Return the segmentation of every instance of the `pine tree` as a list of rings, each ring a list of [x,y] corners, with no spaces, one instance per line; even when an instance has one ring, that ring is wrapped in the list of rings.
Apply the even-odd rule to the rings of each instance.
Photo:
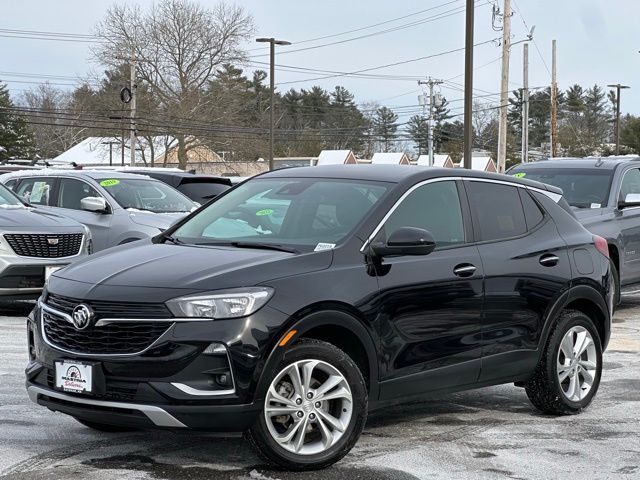
[[[6,84],[0,84],[0,161],[4,161],[14,158],[19,158],[28,159],[35,155],[35,150],[32,137],[28,131],[27,126],[24,119],[18,114],[12,101]]]
[[[381,107],[377,109],[376,114],[373,120],[373,132],[377,137],[382,146],[384,152],[389,152],[394,143],[396,131],[398,127],[397,123],[398,117],[392,110],[387,107]]]
[[[407,126],[407,131],[411,139],[416,145],[418,151],[418,155],[422,155],[428,151],[428,121],[421,115],[414,115],[409,120]]]

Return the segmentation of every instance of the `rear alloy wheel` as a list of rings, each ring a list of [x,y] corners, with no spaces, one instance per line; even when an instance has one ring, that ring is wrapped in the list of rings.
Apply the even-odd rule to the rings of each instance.
[[[261,417],[249,433],[249,438],[264,457],[282,467],[294,470],[309,470],[327,467],[340,459],[353,447],[361,432],[366,418],[367,400],[366,388],[360,372],[352,360],[342,351],[330,344],[314,340],[303,340],[288,352],[273,378],[265,395],[264,408]]]
[[[598,389],[602,370],[602,348],[598,333],[591,319],[579,311],[567,310],[562,313],[554,330],[550,336],[544,353],[531,380],[525,386],[527,395],[531,401],[539,410],[549,414],[573,414],[578,413],[590,404]]]

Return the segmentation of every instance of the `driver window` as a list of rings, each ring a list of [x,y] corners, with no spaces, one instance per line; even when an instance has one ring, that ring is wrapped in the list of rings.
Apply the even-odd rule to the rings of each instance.
[[[76,179],[64,178],[60,180],[58,205],[59,207],[68,209],[81,210],[81,200],[87,197],[102,197],[95,189],[86,183]]]
[[[625,174],[622,182],[620,194],[619,201],[624,201],[628,194],[640,194],[640,169],[636,169],[628,170]]]
[[[436,240],[436,250],[465,243],[464,226],[457,186],[454,181],[441,181],[427,184],[419,187],[408,195],[396,209],[387,220],[384,226],[376,237],[375,241],[386,242],[387,236],[402,227],[414,227],[428,230]]]

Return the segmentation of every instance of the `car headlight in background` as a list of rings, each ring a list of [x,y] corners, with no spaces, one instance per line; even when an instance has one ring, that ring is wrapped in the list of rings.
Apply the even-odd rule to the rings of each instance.
[[[171,312],[177,317],[223,319],[244,317],[255,312],[267,303],[273,294],[274,289],[267,287],[251,287],[249,288],[241,288],[196,295],[182,297],[170,300],[166,303]]]

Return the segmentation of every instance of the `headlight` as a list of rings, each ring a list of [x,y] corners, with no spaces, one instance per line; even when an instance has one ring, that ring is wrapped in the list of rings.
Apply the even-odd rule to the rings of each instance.
[[[266,304],[273,294],[273,289],[266,287],[252,287],[227,290],[211,293],[177,298],[168,301],[167,306],[176,317],[189,317],[219,319],[237,318],[252,314]]]

